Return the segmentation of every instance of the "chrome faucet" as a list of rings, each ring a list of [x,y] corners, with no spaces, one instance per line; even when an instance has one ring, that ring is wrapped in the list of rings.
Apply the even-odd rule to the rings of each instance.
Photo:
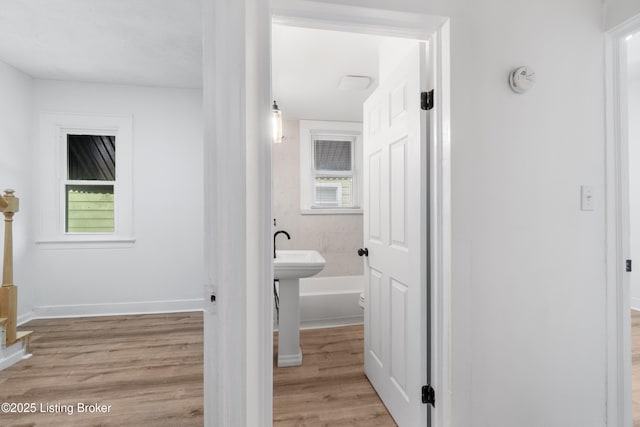
[[[290,240],[291,238],[288,232],[287,232],[283,230],[279,230],[274,233],[274,252],[273,256],[275,260],[276,256],[276,239],[277,235],[281,234],[281,233],[286,235],[286,237]]]

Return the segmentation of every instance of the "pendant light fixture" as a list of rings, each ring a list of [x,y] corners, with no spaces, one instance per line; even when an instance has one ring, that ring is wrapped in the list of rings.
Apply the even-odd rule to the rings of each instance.
[[[282,128],[282,115],[280,110],[275,100],[274,100],[272,108],[272,118],[273,132],[272,136],[273,140],[273,143],[281,143],[283,139]]]

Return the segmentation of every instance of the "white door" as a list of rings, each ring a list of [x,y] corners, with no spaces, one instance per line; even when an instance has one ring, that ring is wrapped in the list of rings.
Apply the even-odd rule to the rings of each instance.
[[[365,373],[395,420],[400,427],[427,426],[427,405],[422,403],[421,390],[427,379],[427,202],[427,177],[426,112],[421,110],[420,94],[426,81],[426,48],[424,43],[417,42],[401,59],[393,61],[398,65],[382,77],[378,88],[364,103],[364,239],[368,254],[365,263]]]

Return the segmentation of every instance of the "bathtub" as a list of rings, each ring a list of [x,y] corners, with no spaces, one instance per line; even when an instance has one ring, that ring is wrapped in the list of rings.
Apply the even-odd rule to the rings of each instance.
[[[364,289],[364,276],[340,276],[338,277],[313,277],[300,279],[300,312],[301,328],[314,328],[338,326],[363,323],[363,311],[359,305],[359,298]]]

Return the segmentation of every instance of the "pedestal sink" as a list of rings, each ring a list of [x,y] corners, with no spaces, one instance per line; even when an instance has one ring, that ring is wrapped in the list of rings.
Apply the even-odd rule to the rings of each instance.
[[[299,301],[299,279],[312,276],[320,272],[324,267],[326,260],[315,250],[277,250],[274,262],[274,276],[279,282],[279,300],[278,367],[297,366],[302,364],[302,354],[299,343],[299,328],[300,324]]]

